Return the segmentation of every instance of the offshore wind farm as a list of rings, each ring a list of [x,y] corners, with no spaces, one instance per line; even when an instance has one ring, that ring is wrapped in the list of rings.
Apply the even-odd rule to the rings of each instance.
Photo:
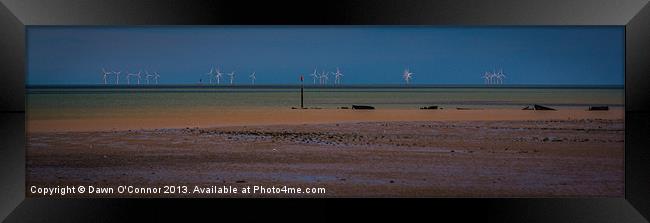
[[[529,27],[346,27],[206,27],[72,28],[32,27],[28,29],[28,74],[26,87],[27,185],[92,185],[107,187],[120,185],[157,186],[180,183],[191,186],[294,186],[327,188],[324,194],[268,195],[272,197],[567,197],[614,197],[623,195],[624,99],[622,44],[622,30],[614,27],[570,28]],[[149,194],[142,197],[247,197],[243,195]],[[117,194],[84,196],[129,197]],[[69,52],[54,57],[51,52]]]

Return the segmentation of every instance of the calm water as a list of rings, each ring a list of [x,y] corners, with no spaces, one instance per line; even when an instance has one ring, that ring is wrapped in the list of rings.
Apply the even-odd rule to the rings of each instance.
[[[192,87],[135,88],[73,87],[29,87],[27,95],[27,113],[29,119],[70,119],[88,117],[110,117],[146,115],[168,112],[179,112],[196,110],[215,111],[230,109],[281,108],[298,107],[300,102],[300,90],[294,87],[216,88]],[[483,88],[461,87],[445,88],[435,87],[399,88],[369,88],[341,87],[343,88],[305,88],[305,106],[310,107],[333,108],[355,104],[363,104],[372,105],[379,109],[384,108],[414,108],[429,105],[440,105],[444,107],[519,108],[529,104],[539,104],[562,107],[583,107],[595,105],[624,106],[624,88]]]

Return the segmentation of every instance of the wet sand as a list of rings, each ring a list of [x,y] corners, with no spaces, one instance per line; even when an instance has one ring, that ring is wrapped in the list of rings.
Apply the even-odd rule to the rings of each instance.
[[[527,120],[560,120],[583,119],[623,119],[624,113],[623,108],[613,108],[608,111],[588,111],[583,108],[563,108],[556,111],[530,111],[518,109],[492,109],[470,110],[456,110],[456,108],[448,108],[441,110],[397,109],[358,110],[346,109],[305,109],[273,108],[261,109],[242,108],[238,109],[210,110],[197,109],[193,110],[171,109],[167,111],[157,111],[153,114],[142,115],[94,117],[69,119],[36,119],[28,117],[27,132],[59,132],[82,131],[101,131],[196,127],[202,128],[232,126],[269,125],[296,124],[318,124],[356,122],[409,121],[504,121]]]
[[[101,122],[88,126],[92,131],[74,126],[67,131],[53,132],[37,123],[29,123],[27,159],[27,184],[41,186],[64,185],[81,185],[114,186],[122,185],[155,186],[184,184],[190,186],[268,186],[325,187],[326,194],[278,195],[248,195],[248,197],[555,197],[622,197],[624,192],[624,125],[622,111],[593,112],[583,111],[551,111],[433,110],[411,110],[407,112],[336,110],[285,110],[282,114],[274,113],[255,126],[234,123],[178,126],[160,123],[165,129],[144,121],[106,131],[114,126]],[[172,196],[215,197],[244,195],[189,195]],[[300,121],[279,124],[274,123],[295,119]],[[332,119],[313,119],[325,114]],[[115,198],[135,195],[113,194]]]

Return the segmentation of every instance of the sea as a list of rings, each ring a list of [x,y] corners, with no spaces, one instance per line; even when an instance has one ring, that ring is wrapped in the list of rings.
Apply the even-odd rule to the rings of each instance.
[[[29,120],[67,119],[108,117],[145,116],[173,112],[191,115],[193,111],[212,112],[223,110],[256,109],[262,112],[266,109],[287,109],[300,107],[301,97],[301,85],[68,85],[26,85],[26,110]],[[371,105],[378,109],[386,108],[417,109],[421,107],[435,105],[445,108],[484,108],[488,109],[511,108],[522,108],[528,105],[535,104],[561,108],[585,108],[595,106],[624,107],[624,86],[601,85],[597,86],[542,85],[356,85],[334,86],[306,85],[302,89],[304,106],[308,108],[333,109],[355,105]]]

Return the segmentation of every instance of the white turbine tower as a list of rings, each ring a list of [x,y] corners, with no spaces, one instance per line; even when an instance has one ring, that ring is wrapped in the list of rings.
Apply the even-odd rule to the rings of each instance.
[[[343,73],[341,73],[339,68],[337,66],[336,73],[334,73],[335,79],[335,84],[336,84],[340,85],[341,83],[341,77],[344,76]]]
[[[115,75],[116,79],[116,84],[119,84],[119,82],[121,71],[113,71],[112,73]]]
[[[229,73],[228,74],[228,75],[230,79],[230,85],[232,85],[234,80],[235,74],[234,70],[233,72]]]
[[[411,76],[415,73],[410,72],[410,69],[408,68],[407,67],[404,71],[402,76],[406,83],[408,85],[413,76]]]
[[[106,85],[108,83],[107,80],[109,74],[111,74],[111,72],[107,72],[103,67],[102,69],[104,84]]]
[[[209,83],[212,84],[212,76],[214,71],[214,67],[211,67],[210,71],[207,73],[205,74],[207,75],[209,79]]]
[[[497,82],[497,76],[498,76],[496,71],[494,71],[490,73],[490,76],[491,84],[496,84]]]
[[[138,79],[138,80],[137,84],[140,85],[141,77],[142,70],[141,72],[141,70],[136,74],[135,75]]]
[[[503,84],[503,80],[506,76],[503,72],[503,71],[504,70],[500,69],[496,76],[497,79],[499,84]]]
[[[223,72],[222,74],[219,68],[217,68],[215,74],[215,78],[217,82],[218,86],[220,84],[220,80],[223,74]]]
[[[150,78],[154,76],[155,75],[150,74],[147,69],[146,71],[145,69],[145,74],[146,84],[149,85],[150,83]]]
[[[316,80],[319,76],[317,73],[317,67],[315,67],[314,72],[310,74],[309,75],[313,77],[313,81],[315,85],[316,84]]]
[[[252,83],[253,86],[255,83],[256,78],[255,73],[257,72],[253,72],[249,77],[251,79]]]
[[[158,72],[154,72],[154,76],[155,82],[157,85],[159,82],[160,74],[159,76]]]
[[[130,85],[130,77],[135,74],[129,73],[127,70],[126,77],[127,81],[127,85]]]
[[[111,73],[115,74],[116,78],[116,84],[120,85],[119,84],[119,76],[120,78],[121,71],[116,71],[118,72],[114,71]]]
[[[324,85],[326,85],[328,81],[328,77],[329,73],[325,71],[322,71],[320,75],[321,84]]]
[[[136,76],[137,78],[138,74],[136,73],[127,73],[126,76],[127,80],[127,84],[131,85],[130,84],[130,77],[132,76]]]
[[[494,73],[490,71],[486,71],[484,75],[484,79],[485,77],[488,85],[489,85],[493,84],[495,75]]]

